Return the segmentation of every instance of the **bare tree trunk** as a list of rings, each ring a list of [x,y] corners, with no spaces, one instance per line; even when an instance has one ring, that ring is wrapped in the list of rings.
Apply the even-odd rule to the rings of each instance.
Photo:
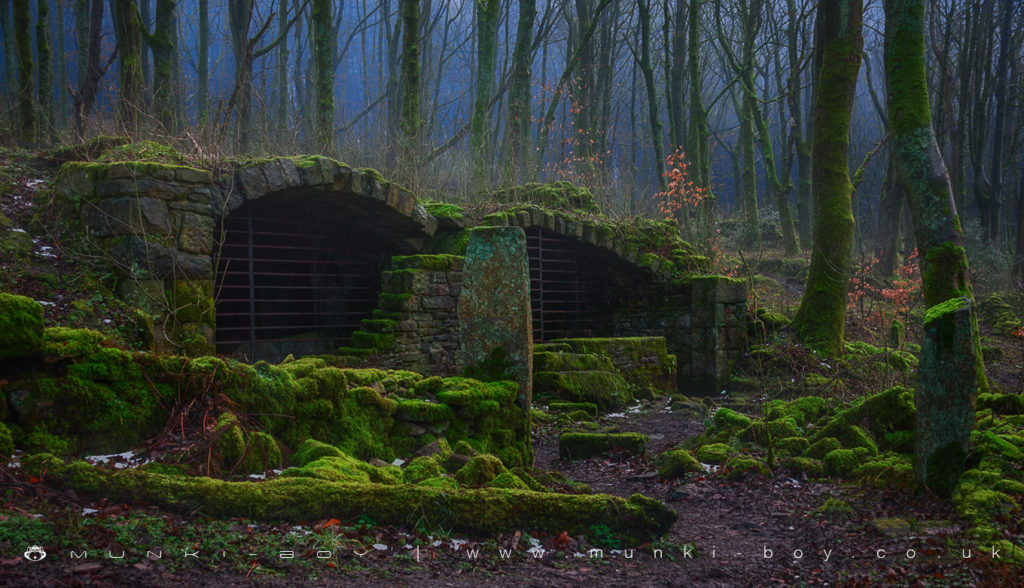
[[[38,95],[39,129],[39,139],[48,144],[52,143],[56,140],[55,129],[55,123],[56,117],[54,105],[54,71],[52,67],[52,56],[50,40],[49,0],[40,0],[37,4],[36,38],[37,56],[39,65],[38,74],[39,91]]]
[[[316,84],[316,121],[317,152],[328,154],[334,152],[334,96],[333,92],[334,82],[334,37],[333,33],[330,0],[314,0],[312,6],[313,37]]]
[[[648,97],[648,111],[652,137],[654,162],[657,176],[656,180],[661,192],[667,192],[668,186],[665,171],[665,159],[662,141],[662,128],[659,115],[659,108],[650,53],[650,4],[642,0],[637,1],[639,14],[641,43],[641,50],[639,58],[639,67],[644,78]]]
[[[514,184],[518,182],[520,170],[524,156],[528,156],[529,136],[531,125],[531,72],[533,33],[534,22],[536,15],[536,0],[522,0],[519,4],[519,9],[516,44],[513,53],[513,61],[509,93],[507,133],[508,155],[505,166],[504,177],[506,183]]]

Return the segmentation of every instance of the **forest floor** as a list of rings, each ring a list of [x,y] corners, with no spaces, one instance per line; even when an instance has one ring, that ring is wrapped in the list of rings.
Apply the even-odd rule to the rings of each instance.
[[[85,499],[28,476],[14,463],[0,465],[0,586],[414,586],[761,586],[765,585],[922,586],[1022,586],[1024,572],[981,550],[967,536],[967,525],[958,518],[949,502],[896,489],[877,489],[827,478],[792,477],[778,468],[769,478],[756,473],[737,479],[717,467],[676,480],[663,480],[653,463],[657,455],[699,436],[705,429],[705,413],[688,400],[676,397],[646,402],[600,421],[624,432],[644,432],[650,439],[647,456],[616,455],[569,462],[558,460],[558,431],[555,425],[537,424],[533,435],[537,469],[558,471],[598,492],[622,496],[640,493],[666,502],[679,516],[667,535],[654,543],[625,547],[596,529],[587,537],[530,535],[531,529],[490,537],[465,536],[447,529],[382,527],[368,522],[324,520],[298,525],[210,519],[199,514],[174,514],[142,504],[122,504]],[[59,235],[38,235],[31,258],[16,265],[0,259],[0,288],[52,301],[46,308],[48,324],[66,321],[78,311],[77,326],[106,327],[119,323],[119,311],[109,304],[96,304],[94,309],[75,308],[70,302],[87,298],[88,284],[75,279],[76,269],[63,255]],[[759,268],[752,282],[757,305],[790,314],[803,282],[793,271]],[[11,185],[1,211],[20,226],[37,214],[27,203],[39,188],[39,173],[3,156],[0,162]],[[997,336],[998,358],[989,363],[989,377],[1006,391],[1022,389],[1020,342]],[[836,372],[849,397],[904,382],[859,381]],[[848,338],[870,340],[863,305],[849,317]],[[22,554],[34,545],[47,546],[49,552],[43,561],[31,561]],[[756,378],[764,375],[749,365],[746,375]],[[147,551],[164,554],[162,559],[149,558]],[[1008,525],[1019,531],[1020,521]]]
[[[599,492],[625,496],[638,492],[664,501],[680,515],[670,532],[657,543],[616,550],[594,538],[538,536],[531,552],[528,531],[494,537],[466,537],[441,531],[439,535],[368,525],[344,526],[333,520],[295,526],[206,519],[200,515],[183,517],[142,505],[112,504],[81,499],[27,478],[17,467],[0,466],[0,521],[9,520],[8,545],[20,533],[27,551],[31,544],[48,542],[61,546],[40,562],[29,561],[20,553],[0,553],[0,586],[310,586],[691,586],[830,585],[1019,586],[1020,569],[1006,566],[971,545],[947,502],[890,490],[869,490],[832,481],[797,479],[781,474],[733,480],[716,471],[678,481],[663,481],[646,458],[624,455],[568,462],[557,459],[557,434],[540,427],[535,437],[536,467],[559,471]],[[671,400],[658,400],[612,420],[623,430],[649,434],[651,456],[699,434],[704,424],[691,411],[673,411]],[[833,496],[849,503],[850,511],[822,512],[818,509]],[[163,560],[150,559],[137,545],[153,546],[155,541],[165,553]],[[71,554],[89,550],[87,558],[75,560]],[[602,547],[601,557],[589,550]]]

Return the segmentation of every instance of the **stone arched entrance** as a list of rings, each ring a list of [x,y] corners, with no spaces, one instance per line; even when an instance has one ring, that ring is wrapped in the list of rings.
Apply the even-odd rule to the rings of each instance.
[[[353,170],[321,157],[296,160],[282,158],[244,167],[220,185],[224,210],[218,240],[216,291],[216,351],[248,360],[278,360],[288,355],[334,354],[339,346],[348,346],[350,337],[377,306],[382,272],[388,269],[392,255],[416,253],[437,225],[408,192],[383,182],[372,172]]]
[[[525,229],[529,256],[534,340],[542,342],[560,338],[609,336],[614,332],[613,309],[617,303],[608,269],[609,261],[601,250],[541,227],[532,226]]]

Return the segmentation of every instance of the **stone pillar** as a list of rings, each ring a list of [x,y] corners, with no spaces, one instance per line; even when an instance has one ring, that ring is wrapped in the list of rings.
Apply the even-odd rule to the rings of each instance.
[[[915,472],[918,480],[940,497],[950,497],[965,467],[970,434],[974,424],[977,368],[977,361],[972,322],[973,304],[969,297],[951,299],[927,309],[924,323],[924,336],[918,374],[918,384],[915,389],[916,422],[915,441]]]
[[[465,367],[465,375],[483,380],[513,380],[519,384],[518,403],[524,412],[527,436],[529,432],[529,414],[532,398],[532,324],[529,271],[525,234],[520,227],[482,227],[471,230],[464,266],[462,287],[458,307],[462,357]]]

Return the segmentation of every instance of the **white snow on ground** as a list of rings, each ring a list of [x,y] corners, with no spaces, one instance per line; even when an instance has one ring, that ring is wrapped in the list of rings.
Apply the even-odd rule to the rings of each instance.
[[[31,189],[35,189],[39,187],[46,182],[42,179],[33,179],[26,182],[25,187]]]
[[[96,509],[90,508],[83,508],[82,511],[82,515],[84,516],[88,516],[100,512]]]
[[[380,551],[384,551],[388,550],[388,546],[384,544],[378,543],[376,543],[372,546],[375,550]]]

